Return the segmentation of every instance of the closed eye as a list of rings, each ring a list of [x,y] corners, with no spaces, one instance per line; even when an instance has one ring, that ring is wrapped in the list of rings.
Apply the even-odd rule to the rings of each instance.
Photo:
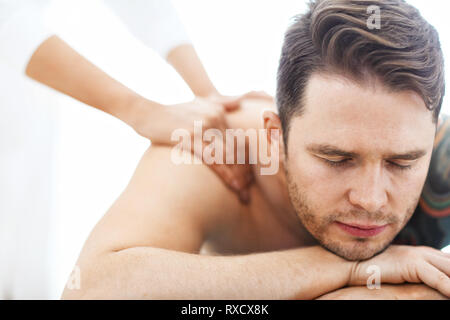
[[[413,166],[411,165],[401,165],[397,163],[389,161],[387,161],[388,164],[393,166],[398,169],[402,170],[409,169]]]
[[[348,161],[352,160],[350,159],[335,160],[331,160],[324,158],[320,158],[325,161],[325,163],[332,167],[340,167],[348,164]]]
[[[326,162],[325,163],[331,167],[342,167],[350,164],[351,158],[349,158],[338,160],[331,160],[324,158],[321,157],[319,158]],[[394,168],[395,169],[404,170],[409,169],[413,166],[409,165],[401,165],[397,163],[390,161],[386,161],[388,165]]]

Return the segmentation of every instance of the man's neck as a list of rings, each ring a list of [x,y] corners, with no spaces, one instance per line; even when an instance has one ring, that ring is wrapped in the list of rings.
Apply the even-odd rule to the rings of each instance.
[[[254,173],[257,186],[261,191],[269,204],[273,209],[272,211],[276,219],[296,238],[306,245],[316,244],[316,241],[305,228],[298,217],[296,212],[290,200],[289,196],[285,171],[282,162],[280,161],[278,173],[271,175],[261,175],[261,166],[259,163],[253,166]]]
[[[261,164],[258,162],[252,166],[257,186],[264,196],[264,198],[273,209],[272,211],[275,219],[294,237],[298,239],[302,243],[310,243],[315,241],[309,233],[304,227],[300,221],[292,205],[289,197],[283,161],[279,160],[278,171],[273,175],[261,175]],[[254,129],[256,130],[263,129],[262,111],[270,107],[274,110],[276,110],[274,105],[259,102],[245,101],[241,106],[241,108],[235,112],[225,114],[230,128],[247,130],[248,129]],[[258,142],[258,146],[250,145],[250,148],[260,147]]]

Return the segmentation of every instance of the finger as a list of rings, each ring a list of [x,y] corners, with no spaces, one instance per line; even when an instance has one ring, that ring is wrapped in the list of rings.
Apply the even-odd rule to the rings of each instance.
[[[263,91],[252,91],[247,93],[240,96],[228,97],[222,98],[221,102],[224,107],[226,111],[233,111],[239,108],[242,101],[242,100],[247,99],[261,99],[269,101],[273,101],[273,97]]]
[[[223,104],[224,110],[227,112],[231,112],[239,109],[240,107],[240,101],[233,101],[235,102],[227,103]]]
[[[248,189],[242,189],[242,185],[240,181],[235,179],[233,175],[229,165],[220,164],[222,165],[212,165],[210,166],[213,170],[231,190],[237,194],[241,203],[245,205],[249,204],[250,200],[250,193]]]
[[[433,265],[438,269],[444,273],[448,276],[450,276],[450,258],[448,257],[444,257],[440,255],[434,254],[430,254],[428,258],[429,262]]]
[[[250,202],[250,191],[247,189],[243,189],[239,194],[239,199],[243,204],[248,205]]]
[[[233,175],[231,171],[227,166],[228,165],[220,164],[213,164],[209,166],[221,179],[227,186],[235,192],[239,192],[240,191],[239,187],[240,187],[238,183],[235,180]]]
[[[263,91],[252,91],[243,95],[242,98],[256,98],[268,100],[273,100],[273,97],[265,92]]]
[[[240,108],[241,98],[242,97],[230,97],[230,99],[224,100],[223,99],[222,104],[223,106],[225,111],[230,112],[230,111],[234,111]]]
[[[241,176],[242,176],[244,187],[245,188],[249,187],[253,182],[254,180],[254,174],[252,168],[252,167],[247,161],[247,163],[243,165],[239,165],[240,175]]]
[[[224,132],[222,133],[224,133],[228,126],[228,124],[226,120],[225,113],[221,108],[220,110],[212,111],[206,116],[203,122],[203,130],[206,130],[212,128],[218,129]]]
[[[229,128],[228,122],[227,122],[225,114],[223,111],[220,111],[217,115],[216,117],[217,121],[217,128],[221,130],[222,130],[223,133],[225,133],[227,128]],[[225,138],[225,135],[224,136]]]
[[[249,165],[248,164],[249,169],[245,175],[245,179],[246,187],[248,188],[254,181],[254,176],[253,171]]]
[[[218,104],[225,108],[225,110],[230,109],[234,110],[240,106],[240,102],[241,96],[215,96],[207,99],[213,103]]]
[[[246,160],[244,164],[236,164],[237,159],[236,158],[238,148],[244,148],[239,150],[244,152],[243,154],[248,155],[245,149],[246,145],[241,143],[234,143],[233,139],[227,139],[225,133],[227,126],[225,118],[223,121],[218,121],[214,125],[215,127],[223,132],[223,139],[216,139],[214,142],[216,150],[222,150],[222,162],[220,163],[211,164],[210,166],[229,188],[239,195],[241,202],[248,203],[250,197],[248,190],[244,190],[253,182],[253,174],[251,168]],[[227,160],[227,153],[229,156],[233,155],[233,162],[230,164],[226,164]]]
[[[233,178],[236,182],[236,189],[239,191],[243,191],[243,190],[248,188],[253,181],[253,176],[251,172],[251,168],[249,166],[245,165],[241,165],[237,164],[239,165],[228,165],[230,168],[230,173],[232,174]]]
[[[216,150],[222,150],[222,157],[218,156],[219,160],[222,160],[218,163],[216,163],[212,169],[217,171],[220,177],[227,178],[223,181],[235,191],[238,192],[242,190],[244,184],[242,178],[246,175],[242,173],[242,169],[237,167],[234,163],[227,164],[227,154],[234,154],[234,150],[232,149],[230,144],[227,145],[224,139],[218,139],[214,141]],[[226,131],[222,127],[222,132]]]
[[[430,264],[426,263],[424,267],[420,268],[418,271],[420,279],[426,284],[432,288],[437,290],[446,296],[450,298],[450,280],[448,276]]]
[[[231,171],[235,179],[239,186],[239,190],[246,189],[253,181],[253,174],[252,167],[249,163],[249,155],[250,151],[248,147],[248,140],[245,136],[245,140],[237,139],[236,143],[234,143],[234,139],[226,139],[224,147],[224,155],[228,155],[230,159],[233,159],[233,164],[230,164]]]

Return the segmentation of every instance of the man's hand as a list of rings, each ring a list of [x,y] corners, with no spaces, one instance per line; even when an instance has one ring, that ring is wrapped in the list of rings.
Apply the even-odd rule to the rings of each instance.
[[[248,146],[236,146],[232,150],[230,141],[226,141],[225,131],[228,127],[225,117],[225,112],[232,112],[238,109],[242,101],[246,99],[260,99],[273,102],[273,98],[263,92],[250,92],[240,96],[224,96],[216,94],[203,98],[197,98],[191,102],[168,106],[157,105],[147,99],[138,99],[130,109],[133,110],[132,115],[127,122],[142,136],[151,140],[153,144],[174,146],[180,142],[171,139],[173,132],[177,129],[183,129],[189,132],[192,139],[189,150],[202,160],[204,147],[210,143],[203,144],[201,149],[194,148],[194,121],[200,121],[202,125],[202,137],[205,130],[214,128],[221,131],[222,139],[214,138],[214,147],[223,149],[223,159],[222,164],[212,163],[208,165],[232,190],[238,193],[242,202],[249,202],[248,188],[254,179],[248,161],[244,164],[226,164],[225,160],[227,152],[234,152],[234,158],[236,159],[237,148],[243,148]]]
[[[355,262],[349,283],[352,286],[357,286],[366,285],[367,279],[371,275],[367,273],[369,266],[375,265],[380,268],[380,279],[381,283],[401,284],[402,283],[423,283],[438,291],[447,297],[450,297],[450,254],[428,247],[419,247],[391,245],[386,251],[368,260],[359,262]]]

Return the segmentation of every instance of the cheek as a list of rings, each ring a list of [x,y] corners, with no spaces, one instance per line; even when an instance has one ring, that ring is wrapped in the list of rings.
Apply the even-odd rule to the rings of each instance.
[[[412,177],[406,180],[402,183],[398,183],[394,189],[391,193],[390,206],[393,214],[397,215],[400,221],[406,222],[406,219],[409,219],[414,211],[418,203],[422,190],[424,181],[426,177],[426,173],[423,177],[422,175],[416,177]]]
[[[428,172],[429,158],[419,164],[408,171],[401,173],[397,176],[393,176],[391,180],[392,184],[390,190],[393,198],[396,205],[404,207],[411,206],[419,198],[423,188]]]
[[[310,205],[312,206],[316,213],[323,212],[328,212],[332,211],[333,207],[342,197],[340,190],[343,190],[344,184],[341,179],[318,161],[313,160],[308,157],[300,157],[295,161],[290,161],[289,166],[291,175],[300,189],[306,195]]]

